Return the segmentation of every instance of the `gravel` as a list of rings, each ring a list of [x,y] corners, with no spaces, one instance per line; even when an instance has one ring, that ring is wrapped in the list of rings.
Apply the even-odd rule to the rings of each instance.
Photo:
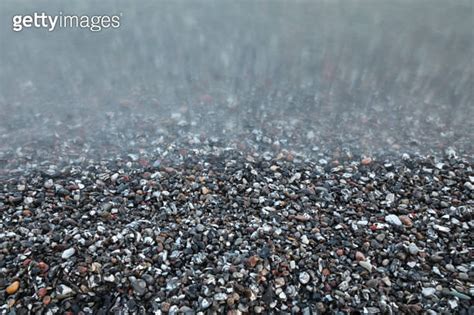
[[[9,158],[2,174],[1,209],[1,264],[2,310],[63,311],[90,313],[122,312],[167,313],[171,314],[213,311],[220,313],[230,310],[253,313],[273,312],[310,314],[335,310],[403,313],[427,310],[450,312],[460,312],[472,306],[473,274],[470,253],[472,241],[472,192],[465,184],[473,175],[471,162],[460,154],[456,158],[419,156],[406,159],[373,155],[370,160],[354,155],[338,158],[322,152],[315,157],[295,151],[243,151],[227,146],[212,145],[208,138],[183,155],[177,144],[187,140],[179,138],[168,144],[157,144],[155,152],[142,151],[137,156],[98,159],[72,158],[61,160],[56,156],[43,156],[39,163]]]
[[[264,118],[258,110],[241,111],[237,121],[224,106],[212,109],[221,114],[214,116],[163,108],[152,111],[119,110],[96,115],[92,118],[57,117],[37,130],[6,128],[0,147],[0,293],[2,313],[144,314],[210,312],[305,314],[362,312],[369,313],[472,313],[474,272],[472,263],[473,193],[472,141],[465,137],[443,138],[429,128],[402,119],[400,130],[413,130],[417,132],[377,138],[375,134],[393,119],[385,111],[353,111],[350,116],[341,117],[343,128],[328,122],[314,125],[311,110],[267,110]],[[45,116],[24,114],[11,120],[27,126]],[[375,130],[369,130],[361,121],[373,121]],[[442,123],[441,119],[433,119],[432,124]]]

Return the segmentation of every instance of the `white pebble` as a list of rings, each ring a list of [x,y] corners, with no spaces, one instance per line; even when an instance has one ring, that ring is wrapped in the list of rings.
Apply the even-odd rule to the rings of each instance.
[[[401,226],[402,224],[401,220],[396,215],[390,214],[385,217],[385,221],[390,224],[398,226]]]
[[[63,252],[61,256],[63,259],[67,259],[71,257],[75,254],[75,250],[74,248],[71,248],[67,249]]]

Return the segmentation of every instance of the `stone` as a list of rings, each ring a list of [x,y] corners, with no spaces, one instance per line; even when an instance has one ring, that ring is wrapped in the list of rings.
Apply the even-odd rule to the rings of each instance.
[[[408,247],[408,249],[411,255],[417,255],[419,253],[419,249],[416,244],[412,243],[410,243]]]
[[[391,214],[386,216],[385,217],[385,221],[390,224],[397,226],[401,226],[402,225],[402,221],[400,220],[398,216]]]
[[[74,255],[75,253],[75,249],[73,248],[69,248],[65,250],[64,250],[61,256],[64,259],[68,259]]]
[[[365,255],[361,252],[360,251],[356,251],[355,255],[355,259],[358,261],[362,261],[367,259],[366,258]]]
[[[359,261],[359,265],[368,271],[371,272],[373,267],[371,263],[367,261]]]
[[[11,283],[5,290],[7,294],[11,295],[17,292],[20,287],[20,283],[19,281],[15,281]]]
[[[307,284],[310,280],[310,275],[306,272],[304,271],[299,274],[299,279],[300,283],[304,285]]]
[[[422,294],[427,297],[429,297],[435,294],[436,293],[436,289],[431,287],[427,287],[429,288],[423,288],[422,290]]]

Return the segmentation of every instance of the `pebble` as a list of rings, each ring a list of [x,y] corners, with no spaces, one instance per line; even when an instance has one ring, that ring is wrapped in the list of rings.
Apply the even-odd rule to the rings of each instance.
[[[284,278],[280,277],[274,280],[275,287],[278,288],[283,287],[285,284],[286,283]],[[301,279],[300,277],[300,281],[301,283]],[[300,276],[301,278],[301,273]]]
[[[361,160],[361,164],[364,165],[368,165],[372,163],[372,159],[369,157],[365,157],[367,158],[364,158]]]
[[[445,233],[449,233],[451,230],[450,228],[443,226],[435,224],[434,226],[433,224],[433,228],[437,230],[438,231]]]
[[[469,300],[467,301],[471,300],[471,297],[467,295],[462,293],[455,290],[451,290],[450,292],[449,290],[449,294],[458,298],[462,300]]]
[[[465,187],[470,190],[473,191],[474,189],[474,185],[470,182],[466,182],[464,183],[464,187]]]
[[[144,295],[147,291],[147,285],[145,281],[141,279],[138,279],[133,276],[132,275],[129,279],[133,289],[139,296]]]
[[[38,297],[41,299],[45,296],[47,295],[48,290],[45,288],[40,288],[37,292]]]
[[[214,300],[219,302],[227,300],[228,295],[225,293],[216,293],[214,296]]]
[[[431,287],[427,287],[429,288],[423,288],[422,290],[422,294],[427,297],[429,297],[435,294],[436,293],[436,289]]]
[[[465,281],[469,280],[469,275],[466,273],[462,272],[458,274],[458,278],[462,280],[466,280]]]
[[[52,179],[48,179],[48,180],[44,182],[44,187],[47,189],[49,189],[53,187],[54,185],[54,183]]]
[[[389,277],[382,277],[381,280],[386,286],[391,286],[392,284],[392,283]]]
[[[362,261],[366,260],[366,259],[365,255],[361,252],[360,251],[356,251],[355,255],[355,259],[358,261]]]
[[[386,216],[385,217],[385,221],[390,224],[397,226],[401,226],[402,225],[402,221],[400,220],[398,216],[391,214]]]
[[[280,300],[286,300],[287,298],[286,294],[284,294],[286,293],[282,291],[278,296]]]
[[[310,242],[307,236],[305,235],[304,234],[301,238],[301,242],[306,245],[308,245]]]
[[[20,287],[20,282],[18,281],[13,281],[6,289],[6,293],[10,295],[11,295],[17,292]]]
[[[359,265],[370,272],[371,272],[373,267],[371,263],[367,261],[359,261]]]
[[[42,302],[45,306],[50,304],[52,299],[51,296],[47,295],[48,296],[43,297]]]
[[[343,291],[347,291],[347,290],[349,287],[349,282],[347,281],[342,281],[339,285],[339,287],[338,285],[339,290]]]
[[[310,275],[306,272],[304,271],[299,274],[299,279],[300,283],[304,285],[307,284],[310,280]]]
[[[63,299],[68,297],[74,294],[74,293],[73,289],[68,286],[61,284],[56,289],[56,297],[59,299]]]
[[[201,310],[205,310],[209,308],[212,304],[208,299],[204,298],[203,298],[200,303],[200,306]]]
[[[370,279],[370,280],[366,282],[366,285],[371,288],[376,288],[378,285],[380,281],[378,280],[380,279]]]
[[[411,262],[407,262],[407,265],[411,268],[413,268],[418,264],[414,261],[409,261]]]
[[[419,253],[419,249],[416,244],[412,243],[410,243],[408,248],[410,253],[410,254],[415,255],[417,255]]]
[[[413,226],[413,222],[412,221],[409,217],[405,215],[400,215],[402,216],[399,216],[400,221],[407,227],[411,227]]]
[[[75,254],[75,249],[73,248],[69,248],[65,250],[64,250],[61,256],[63,259],[67,259],[71,257]]]

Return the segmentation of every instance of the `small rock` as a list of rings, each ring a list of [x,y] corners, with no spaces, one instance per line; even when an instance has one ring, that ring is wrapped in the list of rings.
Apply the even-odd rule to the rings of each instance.
[[[74,294],[74,291],[69,287],[63,284],[62,284],[58,286],[56,290],[56,296],[58,299],[62,299],[70,296]]]
[[[248,265],[253,268],[254,267],[256,266],[259,260],[260,260],[258,256],[254,255],[255,256],[251,256],[248,260]]]
[[[407,264],[410,268],[414,268],[417,264],[416,262],[412,261],[408,262]]]
[[[387,286],[391,286],[392,284],[389,277],[384,277],[380,279],[382,280],[381,281]]]
[[[130,277],[129,278],[130,282],[134,290],[138,295],[142,295],[146,293],[147,289],[147,286],[145,281],[141,279],[136,279],[136,278],[132,276]]]
[[[299,279],[300,283],[301,283],[305,285],[306,284],[310,281],[310,275],[306,272],[304,271],[299,274]]]
[[[467,280],[465,281],[469,280],[469,275],[466,273],[462,272],[458,274],[458,278],[462,280]]]
[[[427,297],[434,295],[434,294],[436,291],[436,289],[431,287],[427,287],[429,288],[423,288],[422,290],[422,294]]]
[[[435,255],[430,256],[430,260],[434,262],[441,262],[443,259],[443,257],[439,255],[435,254]]]
[[[451,309],[454,309],[458,307],[458,304],[456,300],[449,300],[448,303]]]
[[[71,257],[75,254],[75,250],[74,248],[70,248],[65,250],[64,250],[61,256],[63,259],[67,259]]]
[[[360,251],[356,251],[355,255],[355,259],[358,261],[362,261],[366,260],[366,259],[365,255],[361,252]]]
[[[383,233],[379,233],[381,234],[377,234],[376,239],[377,241],[382,242],[383,242],[384,238],[385,240],[386,235]]]
[[[167,313],[168,313],[171,307],[171,304],[167,302],[163,302],[161,305],[161,311]]]
[[[119,175],[118,173],[114,173],[110,178],[112,182],[116,182],[119,176]]]
[[[212,304],[212,302],[205,298],[203,298],[200,303],[200,306],[201,310],[205,310],[211,306]]]
[[[402,221],[400,220],[398,216],[392,214],[385,216],[385,221],[390,224],[398,226],[400,226],[402,225]]]
[[[38,267],[43,273],[47,271],[48,271],[49,267],[45,262],[42,261],[38,263]]]
[[[297,215],[293,218],[296,220],[300,222],[305,222],[310,220],[311,218],[309,216],[305,215]]]
[[[278,277],[280,278],[276,278],[274,282],[276,288],[283,287],[285,284],[285,279],[282,277]]]
[[[412,243],[410,243],[408,249],[410,253],[410,254],[415,255],[417,255],[419,253],[419,249],[416,244]]]
[[[471,300],[471,297],[465,294],[459,292],[455,290],[451,290],[450,292],[449,290],[449,294],[450,294],[463,300]]]
[[[343,281],[339,284],[338,288],[340,288],[338,289],[344,292],[349,288],[349,282],[347,281]]]
[[[409,217],[405,215],[400,215],[402,216],[399,216],[400,221],[404,224],[402,225],[408,226],[406,227],[411,227],[413,226],[413,222],[412,221]]]
[[[449,233],[450,232],[450,228],[442,226],[436,224],[432,226],[434,227],[433,228],[438,231],[446,233]]]
[[[395,201],[395,195],[392,193],[390,193],[386,195],[386,199],[387,203],[391,204],[392,203]]]
[[[221,302],[227,300],[227,296],[228,297],[226,293],[216,293],[214,296],[214,300],[217,301]]]
[[[361,162],[362,165],[368,165],[372,163],[372,159],[370,157],[366,157],[362,159]]]
[[[372,271],[372,267],[373,267],[370,262],[366,261],[359,261],[359,265],[370,272]]]
[[[203,232],[205,230],[205,226],[203,224],[199,224],[196,226],[196,230],[199,232]]]
[[[46,305],[50,304],[50,303],[52,299],[50,298],[52,297],[48,295],[43,297],[42,302],[45,306]]]
[[[40,288],[37,293],[37,295],[41,300],[45,295],[46,297],[47,291],[47,289],[43,287],[44,288]]]
[[[379,279],[370,279],[370,280],[366,282],[367,287],[374,288],[376,288],[377,287],[379,283]]]
[[[464,184],[464,188],[465,187],[470,190],[472,191],[474,190],[474,186],[473,184],[469,182],[465,182]]]
[[[307,236],[305,235],[304,234],[301,238],[302,243],[306,245],[310,244],[309,243],[309,240]]]
[[[279,299],[284,300],[288,299],[287,298],[287,297],[284,291],[283,291],[278,295]]]
[[[44,186],[47,189],[49,189],[53,187],[54,185],[54,183],[52,179],[47,179],[49,180],[45,181]]]
[[[20,286],[20,281],[17,280],[12,283],[6,288],[6,293],[10,295],[11,295],[17,292]]]

